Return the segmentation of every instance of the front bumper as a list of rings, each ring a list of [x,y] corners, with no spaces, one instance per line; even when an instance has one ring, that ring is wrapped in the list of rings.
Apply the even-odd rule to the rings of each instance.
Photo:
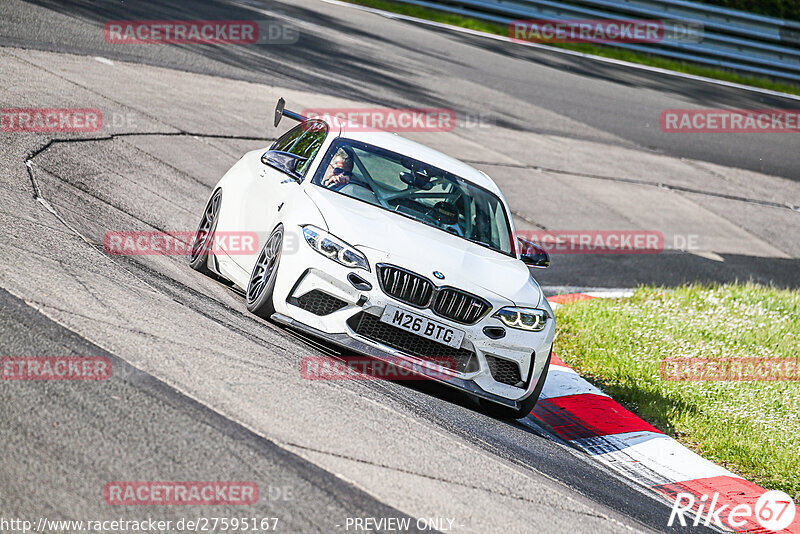
[[[388,362],[411,371],[424,367],[431,370],[429,378],[462,390],[474,396],[513,408],[529,397],[537,386],[551,349],[555,330],[553,320],[540,332],[530,332],[508,328],[491,315],[500,307],[516,305],[512,301],[481,293],[476,288],[459,286],[456,280],[451,283],[484,298],[492,304],[492,311],[474,325],[465,325],[434,314],[431,310],[414,308],[389,296],[382,291],[375,271],[353,270],[338,264],[305,247],[300,247],[296,254],[284,256],[279,270],[275,293],[276,321],[354,352]],[[429,318],[465,332],[460,350],[473,352],[476,360],[469,368],[459,371],[438,365],[371,338],[359,335],[348,321],[361,312],[378,318],[389,304]],[[340,300],[340,307],[331,311],[316,309],[314,313],[298,305],[298,299],[314,291],[323,292]],[[516,385],[500,382],[493,377],[489,362],[492,357],[518,366],[521,381]],[[347,278],[353,272],[371,284],[371,290],[357,289]],[[506,333],[502,339],[491,339],[483,332],[486,326],[504,328]],[[386,258],[368,257],[372,266]],[[540,305],[552,313],[544,299]]]
[[[272,319],[280,323],[316,337],[322,338],[340,347],[384,361],[411,371],[418,371],[419,366],[427,363],[422,360],[412,361],[413,357],[409,357],[398,351],[394,351],[390,348],[382,349],[376,347],[371,343],[360,340],[347,334],[331,334],[323,332],[279,313],[272,314]],[[486,399],[505,406],[516,409],[520,407],[518,401],[513,400],[487,392],[481,388],[473,381],[446,374],[443,368],[430,369],[436,371],[435,376],[425,375],[429,379],[452,386],[467,392],[477,397]]]

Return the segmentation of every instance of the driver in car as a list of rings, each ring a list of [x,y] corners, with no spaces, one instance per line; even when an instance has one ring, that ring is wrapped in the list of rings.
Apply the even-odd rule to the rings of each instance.
[[[352,156],[341,148],[333,157],[321,180],[322,185],[329,188],[337,188],[345,185],[351,181],[354,165]]]

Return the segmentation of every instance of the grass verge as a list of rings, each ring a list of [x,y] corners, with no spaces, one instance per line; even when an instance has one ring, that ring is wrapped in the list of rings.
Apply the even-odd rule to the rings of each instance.
[[[800,86],[784,83],[761,77],[742,75],[733,71],[668,59],[658,56],[605,46],[586,43],[553,43],[548,45],[557,48],[561,48],[604,57],[626,61],[724,81],[792,94],[800,95]],[[508,36],[508,26],[435,10],[419,6],[394,2],[390,0],[342,0],[349,3],[365,6],[414,17],[499,35]]]
[[[800,292],[747,285],[691,286],[670,290],[650,287],[638,289],[631,298],[582,301],[559,307],[556,313],[559,326],[556,341],[559,356],[582,375],[649,422],[708,459],[769,489],[781,489],[800,502],[800,381],[679,381],[663,379],[658,370],[663,358],[792,358],[800,365]]]

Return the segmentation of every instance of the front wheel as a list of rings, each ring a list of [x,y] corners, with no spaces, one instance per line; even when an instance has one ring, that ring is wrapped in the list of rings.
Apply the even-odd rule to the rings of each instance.
[[[493,417],[504,419],[520,419],[525,417],[532,412],[538,400],[546,380],[552,353],[551,350],[541,374],[540,379],[531,395],[525,399],[517,409],[509,408],[480,398],[480,405],[484,412]]]
[[[206,207],[193,240],[189,265],[193,269],[209,276],[215,277],[214,273],[208,268],[208,264],[210,252],[213,248],[214,236],[216,229],[222,193],[221,189],[217,189],[212,196]]]
[[[273,294],[282,248],[284,231],[282,225],[278,225],[269,237],[260,252],[249,281],[246,293],[246,306],[249,311],[268,320],[275,311],[273,300]]]

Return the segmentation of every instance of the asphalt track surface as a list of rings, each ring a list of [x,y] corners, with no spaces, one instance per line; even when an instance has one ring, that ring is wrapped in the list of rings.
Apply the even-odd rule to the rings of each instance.
[[[396,106],[443,106],[462,112],[483,110],[499,125],[543,133],[566,133],[568,126],[553,124],[526,108],[508,105],[518,99],[584,124],[586,129],[571,129],[568,134],[577,137],[594,137],[593,128],[614,135],[630,143],[676,156],[703,160],[800,180],[800,162],[796,156],[800,142],[796,136],[782,134],[672,135],[659,131],[658,118],[663,109],[698,107],[755,109],[770,108],[800,109],[800,100],[780,98],[650,73],[461,34],[438,38],[442,30],[419,31],[407,23],[383,21],[377,17],[312,1],[276,2],[244,0],[187,2],[63,2],[59,1],[5,2],[0,42],[53,50],[105,56],[305,90]],[[300,30],[300,40],[294,45],[260,47],[135,46],[124,49],[106,42],[96,28],[111,20],[155,20],[202,19],[255,20],[291,23]]]
[[[0,7],[1,107],[99,107],[108,116],[134,117],[97,136],[18,134],[0,137],[3,262],[0,266],[0,345],[3,355],[107,355],[115,363],[112,379],[101,383],[0,382],[2,517],[81,519],[224,516],[279,517],[279,532],[340,531],[347,517],[444,517],[454,519],[454,532],[595,532],[668,531],[669,507],[570,448],[531,421],[505,422],[486,417],[467,398],[436,386],[367,381],[315,382],[300,379],[299,362],[303,357],[334,353],[331,349],[247,314],[240,295],[188,269],[183,257],[109,257],[102,252],[102,235],[109,230],[192,230],[215,180],[246,150],[266,146],[277,132],[269,126],[270,108],[279,94],[303,107],[361,102],[393,106],[438,106],[487,111],[491,125],[430,139],[433,145],[487,169],[509,194],[519,224],[540,228],[622,227],[615,214],[630,213],[627,227],[651,227],[635,217],[638,204],[663,203],[676,210],[653,224],[666,231],[688,217],[709,246],[694,254],[676,250],[657,256],[608,257],[579,255],[562,258],[539,278],[548,285],[622,287],[651,282],[671,285],[693,280],[755,279],[792,287],[798,286],[797,212],[780,204],[799,205],[796,136],[767,135],[696,140],[662,136],[655,128],[659,110],[689,106],[790,107],[789,101],[438,31],[320,2],[154,4],[7,2]],[[112,47],[101,38],[104,21],[119,19],[274,19],[299,25],[301,41],[285,47],[181,46]],[[261,487],[262,499],[250,508],[111,507],[102,500],[102,485],[113,480],[254,480]],[[567,145],[575,158],[572,168],[526,160],[528,151],[544,157]],[[706,182],[697,183],[675,171],[686,159]],[[558,180],[550,190],[532,188],[536,173]],[[654,172],[658,183],[630,184],[643,168]],[[269,487],[289,488],[292,499],[269,500]],[[657,186],[674,172],[683,194]],[[610,152],[613,160],[602,176],[592,163]]]
[[[403,22],[316,0],[283,3],[263,1],[162,3],[154,2],[22,2],[15,0],[4,3],[0,31],[0,44],[126,60],[321,94],[362,103],[396,107],[442,107],[454,109],[463,124],[460,136],[471,140],[470,148],[425,137],[421,139],[486,171],[500,183],[518,216],[533,223],[528,229],[643,229],[664,231],[664,255],[558,255],[551,270],[540,274],[543,285],[561,286],[628,287],[643,283],[674,285],[689,282],[752,280],[788,287],[799,285],[800,186],[800,140],[796,134],[668,134],[660,131],[658,118],[662,110],[688,108],[799,109],[800,101],[654,73]],[[198,45],[114,45],[106,42],[100,30],[108,20],[239,19],[291,25],[299,34],[298,42],[290,45],[228,46]],[[269,118],[270,103],[258,99],[235,111]],[[683,254],[694,235],[699,237],[696,254]],[[638,191],[643,183],[660,190]],[[328,100],[309,102],[309,106],[320,107]]]

